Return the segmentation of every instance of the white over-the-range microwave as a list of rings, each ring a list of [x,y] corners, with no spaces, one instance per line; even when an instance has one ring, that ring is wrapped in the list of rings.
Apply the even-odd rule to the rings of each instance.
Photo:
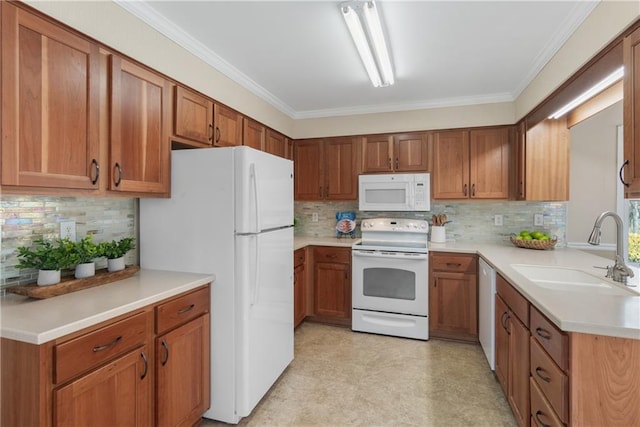
[[[410,173],[408,174],[372,174],[359,176],[359,211],[430,211],[430,175],[426,173]]]

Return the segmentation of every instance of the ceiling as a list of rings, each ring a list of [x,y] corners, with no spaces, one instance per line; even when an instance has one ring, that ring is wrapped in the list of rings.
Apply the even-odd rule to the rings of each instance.
[[[374,88],[368,78],[340,13],[338,1],[116,1],[122,6],[226,75],[292,118],[310,118],[513,101],[550,59],[598,3],[589,1],[377,1],[391,53],[396,82],[392,87]]]

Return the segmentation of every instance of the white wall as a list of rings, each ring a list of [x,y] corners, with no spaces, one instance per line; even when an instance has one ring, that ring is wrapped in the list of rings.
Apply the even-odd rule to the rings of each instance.
[[[300,138],[327,135],[358,134],[513,123],[531,110],[610,41],[640,16],[640,2],[603,0],[549,63],[513,103],[489,104],[448,108],[439,108],[382,114],[373,114],[343,117],[294,120],[219,72],[126,11],[111,1],[41,1],[25,0],[28,4],[159,71],[216,99],[293,138]]]
[[[607,210],[616,211],[616,189],[618,177],[617,154],[617,126],[622,124],[623,115],[622,110],[622,101],[619,102],[571,128],[570,169],[570,200],[568,204],[567,225],[567,239],[569,243],[585,244],[592,229],[595,220],[600,213]],[[602,243],[615,244],[615,222],[608,218],[603,224],[602,231]]]

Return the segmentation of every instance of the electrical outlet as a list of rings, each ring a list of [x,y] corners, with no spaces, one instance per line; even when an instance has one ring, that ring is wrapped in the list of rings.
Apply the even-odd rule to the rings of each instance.
[[[499,214],[495,214],[497,215],[494,215],[494,225],[497,226],[503,226],[503,215]]]
[[[319,217],[317,212],[313,212],[315,213],[312,213],[312,222],[317,222],[319,221]]]
[[[543,226],[543,214],[534,214],[534,226]]]
[[[64,221],[60,222],[60,239],[68,238],[72,241],[76,241],[76,222],[73,220]]]

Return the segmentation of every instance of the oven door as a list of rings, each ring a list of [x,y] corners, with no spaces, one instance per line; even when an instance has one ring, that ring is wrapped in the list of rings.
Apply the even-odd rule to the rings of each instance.
[[[423,253],[414,253],[358,250],[352,250],[352,303],[354,309],[361,309],[424,316],[428,316],[428,255]]]

